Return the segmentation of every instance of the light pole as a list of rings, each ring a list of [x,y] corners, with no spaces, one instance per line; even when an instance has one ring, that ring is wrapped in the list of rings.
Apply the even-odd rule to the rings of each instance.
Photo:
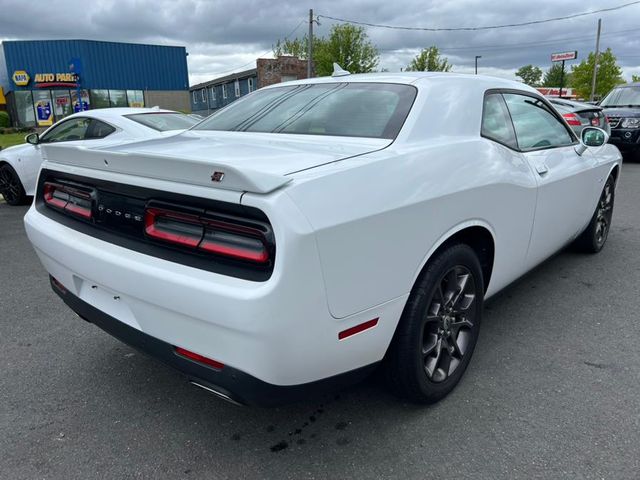
[[[482,58],[482,56],[476,55],[475,58],[475,72],[476,76],[478,72],[478,59],[481,58]]]

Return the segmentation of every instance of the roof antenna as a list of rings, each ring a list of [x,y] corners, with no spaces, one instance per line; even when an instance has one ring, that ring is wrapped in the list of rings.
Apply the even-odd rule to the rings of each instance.
[[[339,64],[334,62],[333,65],[333,70],[332,77],[338,77],[350,75],[350,72],[347,71],[342,68]]]

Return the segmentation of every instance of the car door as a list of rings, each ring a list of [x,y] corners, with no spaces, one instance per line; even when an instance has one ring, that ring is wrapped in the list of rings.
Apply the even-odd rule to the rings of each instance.
[[[538,185],[537,191],[536,210],[527,259],[530,266],[535,265],[560,249],[579,234],[592,214],[594,193],[598,187],[596,164],[593,155],[589,152],[581,156],[576,153],[575,146],[578,142],[575,136],[562,120],[560,116],[541,98],[525,92],[519,93],[504,92],[503,96],[509,110],[515,130],[518,147],[535,173]]]
[[[114,127],[102,121],[85,117],[72,117],[55,125],[45,132],[39,140],[39,144],[30,149],[21,158],[22,174],[25,184],[35,184],[40,167],[43,160],[42,155],[41,144],[57,143],[65,142],[73,145],[84,145],[86,141],[104,138],[117,130]]]
[[[82,144],[85,138],[85,135],[90,123],[90,119],[85,117],[74,117],[60,122],[47,130],[40,138],[38,145],[36,145],[21,157],[23,183],[31,185],[35,184],[40,167],[43,160],[41,144],[64,142],[76,142]]]

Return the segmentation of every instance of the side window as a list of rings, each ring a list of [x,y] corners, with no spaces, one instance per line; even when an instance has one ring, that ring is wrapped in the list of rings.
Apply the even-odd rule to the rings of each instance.
[[[91,120],[87,118],[73,118],[65,121],[55,126],[44,135],[40,141],[43,143],[52,143],[70,141],[84,140],[88,128]]]
[[[518,149],[514,128],[507,107],[501,94],[490,94],[485,96],[484,101],[482,118],[481,133],[482,136],[496,141],[514,149]]]
[[[517,137],[518,144],[521,150],[528,150],[572,145],[575,139],[564,125],[552,112],[543,101],[534,97],[524,95],[504,93],[504,98],[509,109]]]
[[[85,139],[100,139],[104,138],[117,130],[112,126],[96,119],[92,119],[85,136]]]

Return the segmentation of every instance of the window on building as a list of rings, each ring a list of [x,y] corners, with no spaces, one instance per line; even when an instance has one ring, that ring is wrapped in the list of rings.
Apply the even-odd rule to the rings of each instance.
[[[37,126],[44,127],[53,125],[53,106],[51,98],[51,90],[38,90],[33,92],[34,103],[36,114],[36,120]]]
[[[33,100],[31,91],[15,91],[13,93],[15,100],[15,104],[18,122],[20,125],[27,126],[35,126],[35,117]]]
[[[94,108],[107,108],[110,106],[109,95],[109,90],[90,90],[91,99],[91,103]]]
[[[228,85],[224,84],[222,86],[222,95],[223,99],[227,99],[228,95],[227,94],[227,86]]]
[[[207,102],[206,93],[206,88],[203,88],[201,91],[201,98],[203,103],[205,103]]]
[[[236,98],[240,97],[240,85],[238,80],[236,79],[234,83],[235,96]]]
[[[248,78],[248,89],[249,93],[253,91],[254,89],[254,79],[252,78]]]
[[[126,90],[109,90],[110,103],[111,107],[127,107],[128,105],[126,95]]]
[[[81,90],[82,110],[84,111],[89,110],[90,106],[90,99],[89,94],[87,90]],[[71,90],[71,101],[73,112],[76,113],[81,111],[77,96],[77,90]]]
[[[199,103],[198,102],[197,96],[197,92],[195,91],[196,90],[192,91],[192,102],[195,104]]]
[[[216,99],[216,96],[215,87],[210,87],[209,92],[210,90],[210,101],[213,103],[215,103]]]
[[[281,75],[281,82],[285,82],[297,80],[298,79],[297,75]]]
[[[141,90],[127,90],[127,99],[129,107],[138,108],[144,107],[145,103],[144,102],[144,92]]]
[[[54,109],[54,113],[57,121],[73,113],[71,100],[70,95],[68,90],[53,90]]]

